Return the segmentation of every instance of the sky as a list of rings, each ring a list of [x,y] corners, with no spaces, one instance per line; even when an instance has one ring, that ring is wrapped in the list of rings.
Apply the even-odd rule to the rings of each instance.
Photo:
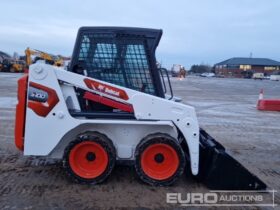
[[[249,57],[251,52],[253,57],[265,57],[280,61],[280,0],[274,0],[147,0],[122,0],[112,1],[100,0],[50,0],[46,1],[30,0],[0,0],[1,11],[0,34],[0,50],[12,55],[15,51],[22,55],[27,47],[55,54],[71,56],[77,32],[80,26],[125,26],[163,29],[163,35],[157,51],[157,60],[169,69],[173,64],[180,64],[189,68],[194,64],[207,64],[211,65],[232,57]]]

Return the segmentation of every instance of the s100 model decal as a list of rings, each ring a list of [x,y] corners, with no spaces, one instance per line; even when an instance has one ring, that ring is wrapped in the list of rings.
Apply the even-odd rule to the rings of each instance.
[[[28,95],[28,99],[32,101],[42,102],[43,103],[47,102],[48,98],[48,94],[47,92],[31,86],[29,88]]]
[[[59,101],[59,99],[55,91],[55,90],[52,89],[48,87],[32,82],[31,81],[29,85],[28,96],[28,107],[34,111],[37,115],[44,117],[46,117],[48,114]]]

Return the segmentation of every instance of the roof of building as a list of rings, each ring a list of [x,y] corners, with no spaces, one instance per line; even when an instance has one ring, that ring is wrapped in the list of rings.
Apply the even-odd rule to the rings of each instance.
[[[216,64],[215,65],[249,65],[269,66],[280,66],[280,62],[273,60],[265,58],[250,58],[238,57],[234,57]]]
[[[10,58],[11,56],[6,53],[5,53],[1,51],[0,52],[0,57],[6,58]]]

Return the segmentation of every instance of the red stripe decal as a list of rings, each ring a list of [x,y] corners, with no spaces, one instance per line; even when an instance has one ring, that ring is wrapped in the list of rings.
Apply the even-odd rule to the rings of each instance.
[[[126,104],[119,102],[116,101],[105,97],[103,97],[99,95],[93,94],[89,92],[86,92],[83,98],[89,100],[109,106],[114,108],[119,109],[123,111],[133,113],[134,111],[132,105],[128,104]]]
[[[124,90],[110,86],[106,84],[105,84],[95,81],[88,79],[84,79],[84,81],[88,88],[104,93],[105,93],[112,96],[123,99],[124,100],[128,100],[129,98],[127,94]]]

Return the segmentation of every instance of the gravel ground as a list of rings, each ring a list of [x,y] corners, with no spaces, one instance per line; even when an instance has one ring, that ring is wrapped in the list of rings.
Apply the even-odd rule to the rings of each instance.
[[[72,183],[66,179],[59,162],[47,160],[43,158],[25,157],[15,148],[13,140],[14,119],[16,100],[16,82],[21,74],[0,73],[0,94],[0,209],[79,209],[122,208],[126,207],[133,208],[147,208],[156,209],[171,208],[180,208],[179,204],[166,204],[166,193],[177,192],[185,193],[190,192],[208,192],[207,188],[201,184],[195,182],[190,176],[182,176],[172,187],[151,187],[139,181],[132,167],[117,166],[110,177],[105,183],[95,186],[80,185]],[[172,79],[173,89],[176,96],[182,97],[184,103],[192,105],[196,108],[199,122],[201,126],[226,147],[231,154],[266,183],[270,189],[280,189],[280,128],[279,124],[280,112],[261,112],[256,110],[256,104],[260,88],[264,88],[266,98],[280,98],[280,82],[239,79],[211,78],[189,77],[183,80]],[[279,191],[274,202],[280,203]]]

